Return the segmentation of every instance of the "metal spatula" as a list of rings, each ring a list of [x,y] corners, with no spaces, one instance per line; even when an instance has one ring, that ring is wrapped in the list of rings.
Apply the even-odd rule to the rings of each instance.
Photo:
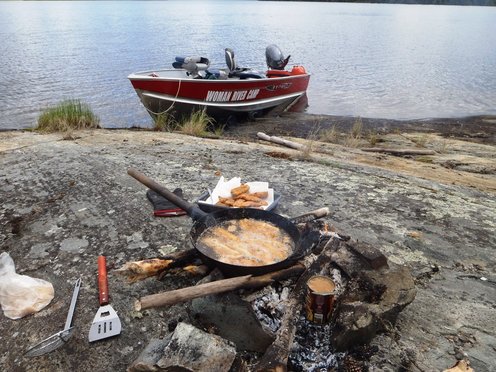
[[[90,342],[91,342],[121,334],[121,322],[116,312],[109,304],[108,283],[107,279],[106,260],[105,256],[98,256],[98,276],[99,298],[100,307],[97,312],[93,320],[88,337]]]
[[[65,325],[63,330],[54,334],[51,336],[43,340],[26,351],[25,356],[30,357],[40,356],[50,352],[58,348],[67,342],[72,335],[75,328],[71,326],[74,312],[81,284],[81,279],[78,279],[75,284],[69,310],[67,316]]]

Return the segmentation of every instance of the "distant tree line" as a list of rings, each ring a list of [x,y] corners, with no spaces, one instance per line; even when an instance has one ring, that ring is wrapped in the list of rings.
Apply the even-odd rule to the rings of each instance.
[[[339,2],[362,3],[378,3],[401,4],[422,4],[445,5],[456,5],[489,6],[496,6],[496,0],[271,0],[274,1],[297,1],[320,2]]]

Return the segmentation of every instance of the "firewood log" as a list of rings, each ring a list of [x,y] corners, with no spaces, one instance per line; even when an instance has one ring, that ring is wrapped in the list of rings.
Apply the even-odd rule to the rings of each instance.
[[[135,310],[140,311],[148,308],[166,306],[170,306],[178,303],[188,301],[200,297],[227,292],[237,289],[256,288],[266,286],[277,280],[282,280],[299,275],[305,270],[305,265],[298,263],[291,267],[263,275],[259,276],[248,275],[226,279],[216,281],[189,287],[142,297],[135,302]]]

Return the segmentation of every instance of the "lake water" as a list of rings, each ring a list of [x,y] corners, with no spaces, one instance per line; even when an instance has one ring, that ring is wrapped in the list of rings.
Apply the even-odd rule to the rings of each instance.
[[[303,64],[312,75],[308,91],[309,113],[403,119],[496,114],[496,8],[482,7],[370,4],[238,1],[96,2],[58,2],[0,2],[0,129],[32,127],[42,109],[68,98],[77,98],[89,104],[106,127],[150,126],[151,121],[127,79],[127,75],[136,71],[170,67],[176,55],[199,55],[208,57],[215,67],[224,67],[224,47],[235,49],[238,65],[265,70],[265,46],[274,43],[292,57],[290,63]]]

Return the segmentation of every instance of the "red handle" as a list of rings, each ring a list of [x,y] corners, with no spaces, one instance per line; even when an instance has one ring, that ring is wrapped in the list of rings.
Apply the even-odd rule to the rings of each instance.
[[[108,284],[107,278],[106,261],[106,256],[98,256],[98,276],[99,298],[99,302],[101,306],[105,305],[109,303]]]

